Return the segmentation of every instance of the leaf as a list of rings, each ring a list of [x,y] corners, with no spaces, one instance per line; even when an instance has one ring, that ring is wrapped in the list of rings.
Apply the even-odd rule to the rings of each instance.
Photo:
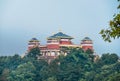
[[[100,34],[103,34],[104,32],[103,28],[100,32]]]

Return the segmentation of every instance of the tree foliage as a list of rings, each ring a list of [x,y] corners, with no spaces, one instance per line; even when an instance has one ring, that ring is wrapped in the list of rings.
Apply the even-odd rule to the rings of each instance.
[[[114,38],[115,39],[120,37],[120,13],[119,11],[117,15],[116,13],[113,17],[113,20],[110,20],[109,25],[110,27],[106,29],[102,29],[100,32],[100,33],[105,41],[111,42],[111,38]],[[118,10],[120,10],[120,0],[118,0],[119,6],[118,5]]]
[[[28,63],[21,64],[14,70],[10,72],[10,76],[8,77],[8,81],[34,81],[35,75],[34,73],[35,69],[34,65],[30,62],[26,62]]]
[[[38,47],[34,47],[36,48],[33,48],[28,52],[27,57],[29,57],[37,59],[38,56],[40,56],[40,48]]]
[[[112,54],[106,53],[108,54],[104,54],[95,62],[91,60],[93,58],[94,60],[94,55],[89,52],[88,53],[83,51],[82,49],[74,48],[73,48],[66,49],[69,51],[69,54],[66,56],[61,55],[50,63],[49,64],[44,60],[40,60],[29,57],[26,57],[22,58],[18,55],[10,56],[1,56],[0,59],[0,81],[118,81],[120,80],[119,75],[120,77],[120,66],[119,57],[115,54],[114,53]]]

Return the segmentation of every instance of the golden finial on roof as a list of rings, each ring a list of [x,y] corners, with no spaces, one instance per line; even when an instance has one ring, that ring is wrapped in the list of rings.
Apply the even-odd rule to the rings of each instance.
[[[90,35],[86,34],[85,33],[85,37],[88,37]]]
[[[56,33],[52,32],[52,36],[53,35]]]
[[[60,27],[59,32],[62,32],[62,29]]]

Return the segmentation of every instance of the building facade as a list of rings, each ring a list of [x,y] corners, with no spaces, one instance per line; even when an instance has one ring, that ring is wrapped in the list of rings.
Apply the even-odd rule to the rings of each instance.
[[[92,40],[88,37],[85,37],[82,41],[81,39],[81,43],[77,45],[75,45],[72,41],[73,37],[70,36],[63,33],[63,32],[59,32],[53,35],[48,37],[47,40],[47,44],[45,45],[41,45],[39,41],[40,40],[38,40],[35,38],[33,38],[29,41],[28,46],[28,53],[32,48],[37,47],[39,47],[41,52],[42,56],[38,57],[40,58],[47,59],[54,59],[60,55],[60,54],[67,55],[67,53],[62,51],[61,49],[64,47],[77,47],[82,48],[85,52],[88,48],[89,49],[93,50],[93,44]]]

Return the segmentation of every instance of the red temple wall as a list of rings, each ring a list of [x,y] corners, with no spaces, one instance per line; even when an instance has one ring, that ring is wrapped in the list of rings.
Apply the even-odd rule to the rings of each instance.
[[[72,44],[71,41],[60,41],[60,44]]]
[[[57,44],[51,44],[46,46],[48,47],[46,48],[51,49],[59,49],[59,45]]]
[[[85,50],[89,49],[93,50],[93,46],[82,46],[83,50]]]

